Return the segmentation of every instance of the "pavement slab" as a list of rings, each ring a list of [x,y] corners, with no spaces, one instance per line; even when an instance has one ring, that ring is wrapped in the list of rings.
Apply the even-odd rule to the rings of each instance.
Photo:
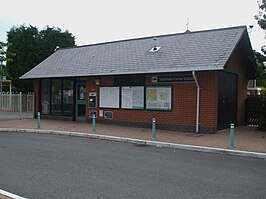
[[[174,131],[160,130],[156,130],[157,136],[156,141],[163,142],[179,144],[218,148],[224,149],[228,149],[229,143],[229,129],[225,129],[217,132],[216,134],[204,134],[202,133],[198,134],[187,132]],[[266,131],[258,131],[256,127],[245,126],[235,127],[235,150],[254,152],[266,153]],[[128,138],[138,139],[150,141],[151,140],[151,129],[145,128],[126,127],[124,126],[112,125],[100,124],[96,122],[96,133],[100,135],[104,135]],[[92,133],[92,125],[89,123],[85,123],[73,121],[52,120],[48,119],[41,119],[41,130],[65,131],[72,132],[88,133]],[[37,125],[37,119],[22,119],[24,120],[0,121],[0,128],[28,129],[36,129]]]

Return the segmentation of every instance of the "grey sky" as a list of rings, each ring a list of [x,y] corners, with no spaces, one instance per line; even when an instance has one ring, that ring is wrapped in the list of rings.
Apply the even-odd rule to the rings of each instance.
[[[6,33],[13,25],[17,26],[24,23],[36,26],[40,29],[44,28],[46,25],[59,27],[63,30],[67,29],[76,36],[76,44],[80,45],[132,38],[164,34],[184,32],[186,29],[186,23],[188,17],[189,19],[189,29],[192,31],[243,25],[254,25],[253,31],[249,34],[254,49],[260,50],[260,47],[266,43],[264,39],[264,31],[260,29],[253,16],[258,13],[258,7],[257,0],[163,0],[159,1],[155,0],[77,0],[73,1],[61,0],[47,0],[43,1],[33,0],[14,0],[10,1],[1,1],[0,24],[0,40],[6,40]]]

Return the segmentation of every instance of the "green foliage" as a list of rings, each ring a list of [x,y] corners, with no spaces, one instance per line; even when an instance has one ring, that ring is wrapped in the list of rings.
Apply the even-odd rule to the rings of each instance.
[[[7,46],[7,44],[3,42],[0,42],[0,62],[3,63],[1,62],[6,61],[6,49],[5,49]]]
[[[0,41],[0,61],[1,63],[5,61],[13,62],[11,61],[13,61],[12,57],[16,56],[15,55],[14,53],[7,52],[7,48],[11,46],[11,44],[9,43],[5,43]]]
[[[264,91],[263,95],[262,93],[263,103],[261,111],[260,123],[258,129],[261,130],[266,131],[266,92]]]
[[[65,32],[61,32],[61,29],[59,28],[54,27],[52,28],[48,26],[45,29],[39,32],[39,44],[38,44],[40,48],[40,56],[44,58],[47,58],[50,54],[54,52],[55,48],[58,46],[61,48],[70,47],[75,45],[75,40],[74,36],[66,30]]]
[[[255,19],[256,19],[260,27],[264,30],[266,30],[266,0],[258,0],[259,6],[259,12],[256,16],[255,14]],[[266,47],[264,44],[261,49],[264,54],[266,54]]]
[[[7,42],[13,44],[7,48],[7,52],[11,53],[15,53],[17,55],[13,58],[13,62],[7,61],[6,71],[8,75],[11,80],[15,90],[19,90],[24,92],[33,91],[33,85],[31,80],[21,80],[18,78],[34,67],[53,53],[56,46],[65,47],[75,46],[75,39],[73,35],[67,31],[62,32],[60,28],[52,27],[52,28],[48,26],[44,29],[40,31],[35,27],[31,25],[28,26],[22,25],[18,27],[12,27],[7,33]],[[8,54],[6,58],[10,58]]]
[[[259,6],[259,11],[258,15],[255,16],[255,18],[262,29],[265,30],[266,28],[266,0],[260,0],[259,2],[258,0]]]
[[[265,56],[260,53],[255,51],[254,54],[255,52],[256,62],[258,67],[257,70],[259,74],[259,77],[257,79],[257,86],[260,87],[266,88],[266,67],[264,63],[265,61],[266,63],[266,56]]]

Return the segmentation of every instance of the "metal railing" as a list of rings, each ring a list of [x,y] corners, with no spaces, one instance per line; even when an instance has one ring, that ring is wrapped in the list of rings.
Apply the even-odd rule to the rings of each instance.
[[[17,119],[30,118],[34,118],[34,93],[31,93],[23,94],[20,92],[18,93],[2,92],[0,101],[0,120],[8,120]]]

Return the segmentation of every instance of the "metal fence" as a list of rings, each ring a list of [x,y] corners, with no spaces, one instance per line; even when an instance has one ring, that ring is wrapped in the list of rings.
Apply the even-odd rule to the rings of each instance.
[[[22,94],[21,92],[17,93],[15,93],[3,92],[0,96],[0,120],[10,120],[17,119],[30,118],[34,118],[34,93],[32,93]]]
[[[263,101],[263,96],[248,96],[248,98],[246,100],[246,125],[250,125],[255,126],[259,125],[260,121],[261,111],[262,113]]]

